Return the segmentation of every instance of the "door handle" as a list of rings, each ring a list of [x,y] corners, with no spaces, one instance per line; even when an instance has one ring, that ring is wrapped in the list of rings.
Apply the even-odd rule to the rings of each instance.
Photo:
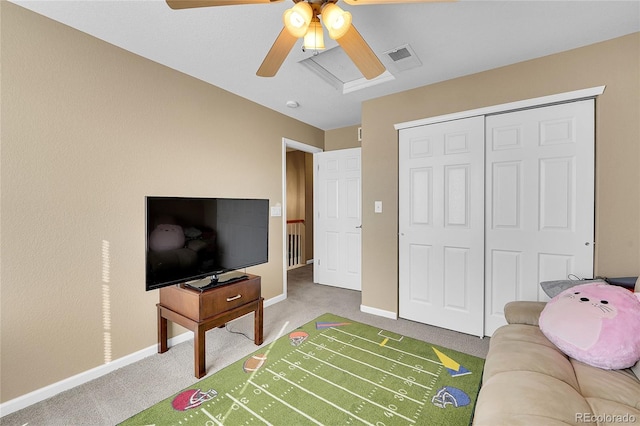
[[[361,229],[362,227],[362,225],[358,225],[360,226],[356,226],[356,229]]]

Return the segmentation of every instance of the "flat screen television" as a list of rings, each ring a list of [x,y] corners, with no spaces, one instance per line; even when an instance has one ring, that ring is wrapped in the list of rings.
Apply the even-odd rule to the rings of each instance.
[[[158,197],[148,196],[146,200],[146,287],[147,291],[178,283],[186,283],[211,277],[210,287],[218,282],[218,277],[224,273],[268,262],[268,245],[269,201],[264,199]]]

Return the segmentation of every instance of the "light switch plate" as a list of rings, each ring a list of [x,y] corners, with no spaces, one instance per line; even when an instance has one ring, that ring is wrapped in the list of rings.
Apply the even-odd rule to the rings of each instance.
[[[274,217],[278,217],[282,216],[282,207],[279,203],[278,205],[274,206],[271,207],[271,216]]]
[[[374,204],[374,212],[377,213],[382,213],[382,201],[375,201]]]

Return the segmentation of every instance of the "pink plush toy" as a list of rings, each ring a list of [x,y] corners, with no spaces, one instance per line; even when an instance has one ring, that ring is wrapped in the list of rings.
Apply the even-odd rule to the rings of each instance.
[[[540,315],[539,326],[546,337],[568,356],[593,366],[605,369],[619,369],[631,367],[640,359],[640,293],[635,294],[621,287],[602,283],[589,283],[570,288],[562,292],[549,301]]]

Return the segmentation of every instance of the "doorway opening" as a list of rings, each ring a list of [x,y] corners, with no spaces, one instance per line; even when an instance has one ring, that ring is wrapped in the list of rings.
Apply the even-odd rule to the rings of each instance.
[[[313,251],[314,231],[313,220],[314,216],[313,193],[315,172],[313,168],[313,154],[323,152],[321,148],[288,139],[283,137],[282,152],[283,176],[283,248],[284,252],[283,273],[283,296],[287,298],[287,274],[289,270],[313,263]]]

